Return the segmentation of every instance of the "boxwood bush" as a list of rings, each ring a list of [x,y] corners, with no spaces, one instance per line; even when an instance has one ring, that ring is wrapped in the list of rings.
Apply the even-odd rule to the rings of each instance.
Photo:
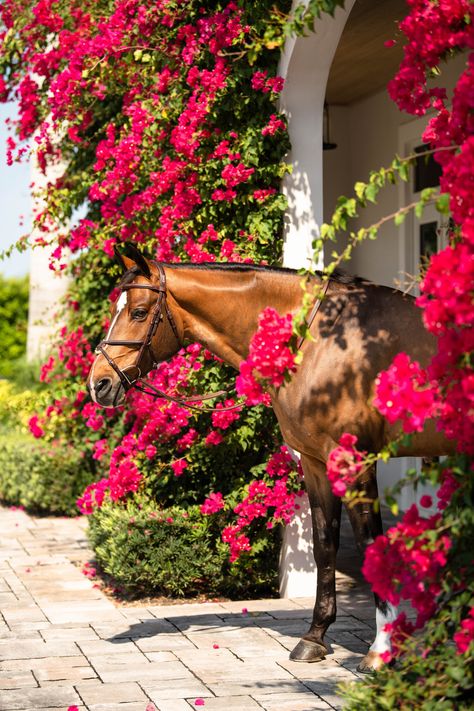
[[[90,517],[89,536],[99,564],[127,593],[180,597],[198,595],[224,595],[236,599],[246,596],[270,596],[276,594],[278,586],[278,558],[281,536],[277,528],[256,540],[251,553],[246,553],[234,565],[229,563],[228,547],[220,541],[221,522],[215,517],[202,517],[197,506],[190,506],[185,510],[177,506],[163,509],[143,495],[138,495],[122,504],[106,503]]]
[[[91,460],[84,457],[83,453],[72,447],[58,442],[54,443],[36,439],[28,432],[27,425],[29,419],[44,397],[44,392],[40,389],[25,389],[10,380],[2,379],[0,383],[0,500],[7,504],[21,506],[36,512],[64,515],[78,515],[76,500],[86,486],[91,483],[96,475]]]
[[[19,505],[33,511],[66,515],[78,515],[76,500],[83,490],[93,479],[93,474],[86,461],[79,452],[64,447],[56,448],[36,441],[33,437],[12,432],[0,434],[0,499],[8,504]]]

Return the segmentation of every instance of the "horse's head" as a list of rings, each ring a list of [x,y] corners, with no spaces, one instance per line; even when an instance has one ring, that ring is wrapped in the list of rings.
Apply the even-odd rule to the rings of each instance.
[[[170,357],[180,348],[181,340],[176,322],[169,305],[164,268],[155,262],[148,261],[135,247],[129,245],[127,251],[130,256],[123,256],[116,250],[116,256],[125,272],[119,284],[120,294],[112,307],[110,327],[106,336],[97,347],[97,354],[90,371],[87,384],[93,400],[100,405],[108,407],[116,406],[123,401],[126,391],[140,378],[144,376],[158,363]]]

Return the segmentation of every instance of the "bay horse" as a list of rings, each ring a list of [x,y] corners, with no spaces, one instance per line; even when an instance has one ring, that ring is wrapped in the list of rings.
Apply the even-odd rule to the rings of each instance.
[[[317,579],[316,599],[311,627],[289,655],[292,660],[304,662],[320,661],[327,653],[323,635],[336,617],[335,568],[340,529],[341,499],[333,494],[326,473],[326,459],[344,431],[356,435],[359,448],[374,453],[399,434],[399,429],[387,421],[372,405],[376,375],[388,367],[396,354],[403,351],[425,365],[435,350],[435,340],[424,328],[412,296],[348,275],[334,274],[329,281],[326,294],[311,324],[312,339],[301,344],[303,359],[288,385],[270,391],[271,400],[285,443],[300,454],[311,510]],[[260,312],[269,305],[282,314],[299,311],[302,301],[301,276],[295,271],[280,268],[237,264],[160,264],[150,261],[134,248],[128,257],[117,255],[125,273],[120,283],[121,294],[112,309],[112,320],[106,337],[100,344],[87,381],[93,401],[105,407],[117,406],[137,377],[145,375],[156,364],[173,356],[187,342],[198,342],[236,369],[248,353],[250,339],[256,330]],[[348,507],[348,513],[360,552],[382,532],[381,512],[368,503]],[[375,596],[377,637],[359,666],[360,672],[376,669],[382,665],[380,654],[390,648],[390,639],[383,627],[396,616],[396,609]],[[436,431],[433,422],[429,422],[423,432],[413,435],[411,444],[399,448],[398,456],[434,457],[451,453],[455,446]],[[372,500],[378,498],[375,467],[365,472],[359,485]],[[321,276],[313,276],[313,284],[321,283]]]

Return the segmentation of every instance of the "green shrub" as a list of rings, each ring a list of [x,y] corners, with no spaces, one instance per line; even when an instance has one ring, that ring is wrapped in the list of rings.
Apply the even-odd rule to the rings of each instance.
[[[68,515],[77,515],[76,499],[93,479],[92,471],[86,460],[78,452],[68,448],[46,446],[27,434],[10,433],[0,435],[0,499],[9,504],[20,505],[34,511]]]
[[[123,503],[106,503],[90,517],[89,536],[98,562],[104,571],[109,574],[129,593],[154,594],[181,597],[201,594],[226,596],[236,598],[251,596],[269,596],[277,593],[278,554],[280,545],[280,532],[276,529],[255,542],[251,553],[246,553],[232,566],[229,562],[228,547],[220,541],[219,532],[223,524],[212,517],[202,517],[197,506],[192,506],[184,510],[177,507],[162,509],[141,494]]]
[[[0,377],[9,377],[14,370],[14,362],[24,354],[26,346],[28,307],[28,296],[29,292],[28,277],[14,278],[5,278],[0,274]]]
[[[0,432],[9,432],[16,431],[26,433],[29,418],[33,415],[37,408],[42,406],[44,401],[41,393],[28,389],[18,389],[15,384],[7,380],[0,380]]]

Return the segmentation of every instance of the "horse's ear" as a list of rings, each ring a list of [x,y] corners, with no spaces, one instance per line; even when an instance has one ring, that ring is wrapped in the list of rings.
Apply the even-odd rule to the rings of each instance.
[[[146,259],[136,247],[134,244],[128,242],[124,244],[124,254],[121,253],[114,247],[115,256],[119,263],[125,271],[137,265],[146,278],[150,279],[151,273],[149,265]]]
[[[113,246],[114,256],[116,261],[123,272],[126,272],[128,268],[126,263],[125,262],[124,258],[118,249],[116,245]]]

